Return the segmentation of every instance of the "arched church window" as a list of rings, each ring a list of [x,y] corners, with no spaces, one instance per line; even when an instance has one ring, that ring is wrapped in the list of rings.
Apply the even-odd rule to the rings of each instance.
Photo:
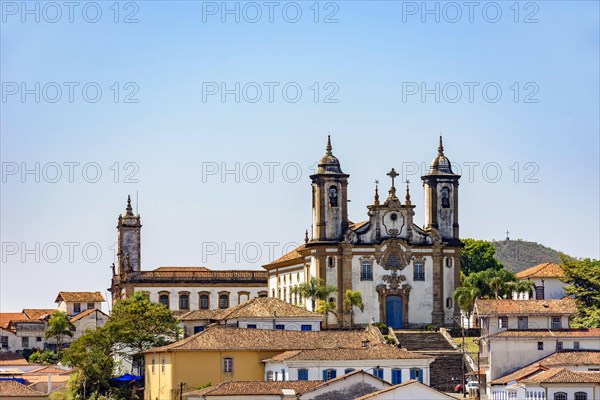
[[[179,309],[182,310],[189,310],[189,294],[185,293],[186,294],[182,293],[179,296]]]
[[[446,300],[446,306],[448,309],[452,309],[453,305],[453,301],[452,297],[448,297]]]
[[[442,188],[441,195],[442,207],[445,208],[449,208],[450,206],[450,202],[449,197],[450,199],[450,193],[448,188],[447,187],[443,187],[445,188]]]
[[[333,207],[338,207],[338,194],[337,187],[333,186],[331,186],[328,191],[329,203],[330,206]]]
[[[275,298],[275,290],[273,287],[272,292],[272,296],[271,297]]]
[[[452,266],[452,258],[448,257],[446,259],[446,266],[447,268],[451,268]]]
[[[333,268],[334,266],[334,258],[332,257],[328,257],[328,264],[329,268]]]
[[[201,294],[199,298],[200,300],[200,309],[209,309],[209,295],[207,294]]]
[[[400,268],[402,267],[401,263],[400,258],[397,254],[391,254],[388,258],[386,263],[386,267],[390,269]]]
[[[224,309],[229,308],[229,294],[220,294],[219,297],[219,307],[220,309]]]
[[[168,308],[169,308],[169,294],[165,293],[159,295],[159,303],[160,303],[164,305]]]

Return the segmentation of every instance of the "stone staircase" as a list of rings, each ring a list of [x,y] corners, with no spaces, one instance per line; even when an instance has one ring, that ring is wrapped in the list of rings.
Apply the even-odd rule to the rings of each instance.
[[[446,339],[441,333],[435,332],[413,331],[404,331],[400,330],[395,332],[396,336],[400,343],[400,347],[405,348],[410,351],[422,353],[436,357],[436,360],[430,365],[430,385],[435,388],[444,392],[453,392],[454,388],[457,384],[462,383],[462,354],[460,350],[456,350]],[[465,364],[465,372],[471,371]]]

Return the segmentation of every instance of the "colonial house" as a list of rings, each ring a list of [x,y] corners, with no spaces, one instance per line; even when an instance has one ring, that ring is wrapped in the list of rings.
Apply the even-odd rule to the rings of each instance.
[[[456,398],[439,391],[420,382],[420,381],[411,380],[406,382],[377,391],[363,396],[357,397],[353,400],[396,400],[413,399],[442,400],[455,400]]]
[[[568,350],[553,353],[549,356],[528,365],[513,372],[496,379],[490,382],[492,400],[514,399],[521,400],[528,400],[535,397],[539,400],[547,398],[545,389],[540,387],[541,378],[546,381],[549,377],[544,375],[538,375],[543,372],[550,371],[556,371],[564,369],[576,372],[587,372],[600,371],[600,351]],[[585,396],[581,394],[577,396],[582,399],[594,399],[586,393]],[[569,393],[568,399],[575,398],[575,393]],[[551,400],[554,397],[547,397]],[[538,381],[534,384],[533,380]],[[530,385],[526,385],[529,381]]]
[[[181,314],[195,310],[204,310],[225,309],[242,303],[256,297],[267,297],[267,273],[263,271],[243,270],[211,270],[205,267],[164,266],[145,272],[141,268],[141,215],[134,215],[129,196],[125,213],[118,216],[118,265],[112,264],[112,278],[110,290],[113,303],[119,299],[127,297],[138,291],[146,292],[152,301],[162,303],[170,309]]]
[[[424,223],[421,227],[414,222],[415,206],[412,202],[407,181],[405,195],[398,194],[396,178],[400,175],[393,168],[388,174],[392,182],[387,197],[380,202],[379,188],[376,184],[373,202],[367,206],[367,220],[352,223],[348,214],[348,175],[342,171],[341,163],[333,153],[330,138],[327,143],[325,155],[320,159],[316,173],[312,175],[312,228],[310,238],[307,230],[304,244],[280,258],[264,266],[269,276],[269,295],[291,303],[303,301],[295,295],[294,287],[315,277],[339,289],[332,299],[337,305],[337,318],[330,317],[329,323],[349,327],[352,310],[344,306],[343,295],[349,289],[361,291],[365,308],[363,313],[356,312],[354,318],[357,325],[368,325],[372,320],[383,322],[394,328],[422,327],[429,324],[450,325],[460,317],[460,310],[453,302],[453,292],[460,284],[460,249],[458,214],[458,188],[460,176],[453,172],[450,160],[445,156],[441,136],[437,154],[432,161],[428,173],[421,178],[424,189]],[[306,307],[312,311],[313,306],[308,301]]]
[[[546,299],[560,299],[566,296],[566,292],[564,288],[564,283],[561,279],[565,277],[564,271],[561,265],[549,262],[537,265],[519,272],[516,275],[517,278],[523,280],[531,280],[535,285],[535,299],[539,300]],[[514,293],[512,298],[516,300],[529,299],[529,293]]]
[[[29,349],[44,349],[46,344],[45,334],[46,328],[46,324],[41,318],[30,318],[23,312],[19,313],[0,313],[0,346],[2,352],[19,352]]]
[[[242,328],[295,330],[316,331],[320,330],[321,323],[324,319],[323,315],[309,311],[304,308],[293,305],[276,298],[259,297],[247,301],[239,305],[222,310],[194,310],[180,316],[179,318],[183,325],[186,337],[199,332],[212,323]]]
[[[292,399],[309,400],[350,399],[365,394],[375,392],[392,385],[362,370],[358,370],[327,381],[237,381],[225,382],[216,386],[183,394],[187,400],[222,400],[234,398],[244,399],[249,398],[256,400]]]
[[[98,309],[89,309],[78,314],[71,318],[70,321],[73,325],[75,327],[75,331],[73,333],[73,337],[68,338],[69,342],[75,340],[84,334],[87,330],[94,330],[101,327],[105,325],[108,320],[108,315]]]
[[[378,344],[372,345],[367,343],[361,348],[342,349],[338,348],[325,348],[288,351],[265,360],[265,380],[329,380],[341,375],[362,369],[385,381],[395,385],[410,379],[417,379],[429,386],[430,380],[430,364],[435,360],[434,356],[410,352],[397,347],[385,344]]]
[[[308,331],[236,328],[217,325],[211,325],[206,329],[192,336],[166,346],[150,349],[144,352],[145,362],[145,400],[153,400],[157,398],[164,400],[178,399],[179,394],[179,384],[183,383],[189,387],[197,387],[205,385],[210,382],[214,385],[227,381],[259,381],[265,378],[264,361],[286,351],[325,348],[361,348],[366,344],[384,343],[384,338],[376,327],[370,326],[365,330],[357,331]]]
[[[577,307],[574,299],[570,298],[562,299],[524,300],[495,299],[491,300],[481,299],[476,300],[473,313],[477,316],[482,332],[482,336],[491,335],[510,329],[518,329],[522,330],[533,329],[546,329],[557,330],[569,328],[569,318],[577,314]]]
[[[103,296],[100,292],[64,292],[62,291],[58,293],[55,302],[58,304],[57,309],[68,314],[69,316],[73,316],[87,310],[92,310],[96,309],[101,310],[102,304],[105,300]]]

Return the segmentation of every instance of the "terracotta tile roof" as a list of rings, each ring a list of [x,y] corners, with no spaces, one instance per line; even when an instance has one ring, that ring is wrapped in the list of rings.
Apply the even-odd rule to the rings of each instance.
[[[15,321],[19,321],[28,320],[28,318],[22,313],[0,313],[0,327],[5,329],[9,329],[10,322]]]
[[[87,316],[96,312],[98,312],[102,314],[107,317],[109,316],[100,310],[93,308],[95,309],[89,309],[82,312],[76,315],[70,319],[70,322],[75,322]]]
[[[174,351],[203,351],[226,350],[261,350],[280,351],[325,348],[361,348],[363,341],[368,340],[372,343],[377,343],[380,339],[373,331],[300,331],[256,329],[236,328],[220,326],[212,326],[199,333],[166,346],[146,350],[145,353]]]
[[[542,329],[514,330],[508,330],[489,336],[490,338],[499,337],[596,337],[600,338],[600,328],[582,328],[580,329],[547,330]]]
[[[354,223],[349,226],[350,229],[355,231],[358,230],[370,222],[368,221],[361,221],[363,222]]]
[[[204,395],[217,396],[262,395],[281,395],[283,389],[290,389],[296,391],[296,393],[301,393],[310,389],[322,383],[322,381],[228,381],[215,386],[184,394],[184,397],[199,396]]]
[[[178,270],[163,270],[159,269],[151,271],[143,271],[134,275],[127,279],[131,282],[153,282],[157,281],[170,282],[174,280],[186,282],[213,282],[236,281],[244,282],[251,281],[262,281],[266,284],[268,277],[268,271],[248,270],[196,270],[192,269]]]
[[[67,375],[76,371],[72,369],[61,368],[53,365],[48,365],[46,366],[42,366],[37,369],[29,371],[23,374],[23,376],[30,375]]]
[[[552,367],[570,365],[568,366],[587,365],[600,365],[600,350],[596,351],[582,350],[567,350],[556,352],[544,358],[506,375],[492,381],[491,385],[502,385],[514,381],[519,381],[529,377],[540,372],[548,370]]]
[[[34,320],[38,320],[47,315],[50,315],[59,310],[55,309],[23,309],[23,314],[25,314],[29,319]]]
[[[28,364],[27,360],[21,355],[20,354],[10,353],[0,353],[0,366],[7,366],[26,365]]]
[[[307,245],[303,244],[279,258],[265,265],[266,266],[270,266],[286,262],[294,261],[298,261],[298,263],[302,262],[304,258],[301,254],[300,251],[305,249]]]
[[[561,265],[549,262],[547,263],[543,263],[524,270],[517,273],[516,277],[520,279],[533,278],[561,278],[565,276],[564,270]]]
[[[200,266],[162,266],[153,270],[153,271],[166,272],[191,272],[210,271],[209,268]]]
[[[273,357],[265,361],[303,360],[372,360],[395,359],[434,359],[433,356],[410,352],[391,345],[382,344],[363,348],[341,349],[337,348],[333,349],[315,349],[296,351],[289,351]]]
[[[498,300],[476,299],[476,308],[478,315],[523,315],[527,314],[532,315],[548,315],[575,314],[578,312],[575,300],[571,298],[565,298],[561,299],[529,300],[518,300],[502,299]]]
[[[43,393],[34,390],[13,380],[0,380],[0,398],[21,397],[46,397],[47,395]]]
[[[60,291],[55,301],[57,303],[63,300],[67,302],[104,302],[105,300],[103,296],[100,291],[92,292],[66,292]]]
[[[600,383],[600,372],[588,372],[572,371],[565,368],[553,368],[548,370],[524,379],[523,382],[542,383],[548,384],[549,383]]]
[[[358,375],[358,374],[369,377],[369,379],[373,379],[377,380],[381,382],[386,386],[391,386],[391,384],[386,381],[375,376],[362,370],[356,370],[326,381],[321,381],[322,383],[310,389],[303,393],[311,392],[330,385],[336,382],[344,380],[354,375]]]
[[[302,307],[296,306],[276,298],[270,297],[257,297],[239,305],[225,310],[219,316],[220,319],[249,318],[271,318],[275,315],[279,318],[292,318],[301,317],[323,319],[322,315],[308,310]]]
[[[178,318],[183,321],[187,321],[210,320],[214,320],[220,313],[225,311],[220,309],[209,309],[205,310],[195,310],[187,312],[179,316]]]
[[[368,394],[354,399],[355,400],[362,400],[367,399],[387,393],[395,390],[399,388],[415,384],[422,386],[425,388],[438,393],[440,396],[444,396],[450,400],[456,400],[456,398],[448,395],[438,390],[428,386],[418,381],[414,380],[410,380],[405,382]]]

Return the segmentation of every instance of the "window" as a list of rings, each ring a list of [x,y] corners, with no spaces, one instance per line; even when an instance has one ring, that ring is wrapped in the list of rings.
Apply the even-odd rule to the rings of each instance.
[[[381,379],[383,379],[383,375],[384,371],[383,368],[373,368],[373,375]]]
[[[169,308],[169,295],[167,294],[160,294],[159,297],[159,303],[163,304],[165,307]]]
[[[348,368],[344,370],[344,374],[347,374],[355,371],[356,370],[352,368]]]
[[[330,380],[336,378],[336,370],[334,369],[327,369],[323,371],[323,380]]]
[[[285,330],[285,325],[283,324],[276,324],[275,327],[276,330]]]
[[[266,291],[260,291],[262,292],[258,292],[258,296],[259,298],[263,298],[268,297],[268,292]]]
[[[161,361],[161,373],[164,374],[165,372],[166,367],[165,366],[165,358],[163,357]]]
[[[567,394],[563,392],[559,392],[554,394],[554,400],[567,400]]]
[[[519,316],[518,319],[518,329],[528,329],[528,317],[524,316]]]
[[[282,379],[280,380],[285,381],[286,379],[286,372],[285,374],[286,370],[285,369],[281,369],[281,377]]]
[[[308,369],[298,369],[298,380],[301,381],[307,381],[308,379]]]
[[[446,300],[446,308],[451,309],[452,309],[453,305],[453,301],[452,297],[448,297]]]
[[[95,308],[94,305],[94,303],[87,303],[87,310],[90,310]]]
[[[574,396],[574,400],[587,400],[587,393],[585,392],[576,392]]]
[[[267,371],[266,378],[267,381],[273,381],[274,379],[274,375],[273,371]]]
[[[272,296],[270,296],[274,298],[275,296],[275,290],[273,287],[272,292]]]
[[[206,328],[203,326],[194,326],[194,334],[201,332]]]
[[[308,324],[302,324],[301,327],[301,331],[312,331],[312,325]]]
[[[231,358],[228,357],[223,359],[223,372],[226,373],[232,373],[232,365],[233,361],[232,358]]]
[[[441,191],[441,198],[442,208],[449,208],[450,206],[450,202],[449,197],[450,199],[450,193],[448,188],[447,187],[443,187]]]
[[[81,311],[81,303],[74,303],[73,308],[74,309],[74,313],[80,313]]]
[[[249,329],[257,329],[257,325],[255,324],[248,324],[247,327]]]
[[[155,360],[156,359],[152,358],[151,365],[151,370],[152,374],[155,374]]]
[[[553,330],[557,330],[562,328],[561,319],[561,317],[559,316],[552,316],[551,319],[551,329]]]
[[[557,341],[556,344],[556,350],[558,351],[562,351],[563,349],[563,342],[559,341]]]
[[[424,281],[425,279],[425,275],[423,263],[422,261],[415,261],[414,266],[414,275],[413,280],[416,281]]]
[[[335,265],[334,258],[332,257],[328,257],[328,264],[329,268],[333,268]]]
[[[444,260],[446,260],[446,267],[448,268],[452,268],[453,262],[452,258],[448,257]]]
[[[537,342],[537,346],[538,350],[544,350],[544,343],[542,342]]]
[[[42,341],[42,337],[36,337],[36,342],[41,342]]]
[[[504,316],[498,318],[498,324],[499,328],[503,329],[507,329],[508,327],[508,317]]]
[[[209,309],[209,296],[206,294],[201,294],[199,300],[200,298],[200,309],[204,310]]]
[[[329,201],[330,208],[331,207],[338,207],[338,198],[337,187],[333,186],[331,186],[328,191]]]
[[[364,281],[372,281],[373,279],[372,269],[372,265],[370,261],[363,261],[362,264],[361,273],[361,277],[360,279]]]
[[[537,300],[541,300],[544,299],[545,295],[545,291],[544,286],[536,286],[536,298]]]
[[[396,385],[402,383],[402,373],[401,369],[393,369],[392,372],[392,385]]]
[[[221,294],[219,297],[219,308],[221,309],[225,309],[229,307],[229,295],[227,294]]]
[[[8,336],[1,336],[0,339],[1,348],[6,349],[8,348]]]
[[[573,345],[573,349],[575,350],[579,350],[580,348],[580,342],[578,341],[574,341]]]
[[[410,379],[413,380],[417,380],[422,383],[423,383],[423,371],[422,369],[412,368],[414,369],[410,369]]]
[[[23,336],[22,339],[22,347],[24,348],[28,348],[29,346],[29,337]]]
[[[179,309],[182,310],[189,310],[189,295],[187,294],[180,294],[179,299]]]

